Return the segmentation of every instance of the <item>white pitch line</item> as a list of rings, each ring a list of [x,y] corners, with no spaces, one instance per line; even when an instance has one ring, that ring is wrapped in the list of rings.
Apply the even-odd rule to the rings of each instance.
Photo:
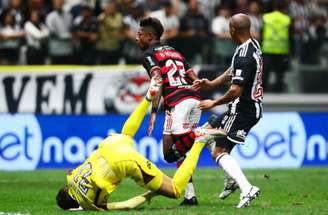
[[[14,212],[1,212],[0,210],[0,215],[32,215],[30,213],[26,213]]]

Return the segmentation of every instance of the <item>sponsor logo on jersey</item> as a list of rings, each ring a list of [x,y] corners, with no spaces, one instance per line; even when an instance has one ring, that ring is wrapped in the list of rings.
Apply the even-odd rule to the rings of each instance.
[[[150,65],[151,66],[155,66],[156,64],[155,63],[150,56],[148,56],[146,57]]]
[[[236,76],[241,76],[242,72],[242,70],[240,69],[236,69]]]
[[[246,136],[246,132],[242,129],[243,130],[238,130],[236,136],[244,140],[245,140]]]

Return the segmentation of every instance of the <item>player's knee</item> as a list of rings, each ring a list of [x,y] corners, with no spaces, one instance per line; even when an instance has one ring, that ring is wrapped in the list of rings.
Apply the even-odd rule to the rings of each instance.
[[[208,124],[208,126],[209,124],[211,128],[218,128],[220,123],[220,119],[216,114],[212,114],[209,118],[207,122]]]
[[[193,144],[195,139],[195,135],[193,131],[189,131],[189,132],[181,134],[175,135],[174,134],[173,139],[174,145],[173,143],[172,148],[173,150],[178,152],[180,156],[179,157],[179,158],[185,155],[186,152],[190,150]]]
[[[211,156],[212,154],[212,159],[215,160],[221,153],[216,150],[212,151]]]
[[[215,139],[216,143],[216,147],[215,148],[212,152],[212,158],[215,159],[219,156],[224,153],[229,154],[230,154],[231,151],[235,144],[231,142],[231,141],[226,138],[228,137],[220,137]]]

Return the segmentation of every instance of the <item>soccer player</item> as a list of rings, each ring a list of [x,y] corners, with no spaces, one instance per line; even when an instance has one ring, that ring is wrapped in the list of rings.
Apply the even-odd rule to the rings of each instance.
[[[177,171],[172,179],[163,173],[152,163],[136,151],[133,146],[134,142],[133,138],[141,124],[149,106],[150,102],[158,88],[151,87],[146,96],[141,103],[124,124],[121,134],[115,134],[107,137],[82,165],[81,165],[67,174],[67,186],[60,189],[56,197],[57,205],[63,209],[69,209],[81,207],[86,210],[101,210],[124,209],[130,209],[135,208],[156,195],[162,195],[171,198],[179,198],[184,188],[190,179],[196,167],[200,153],[205,143],[211,136],[199,136],[189,153],[185,161]],[[150,191],[123,202],[107,203],[109,194],[114,191],[124,178],[131,178],[139,185],[144,187]],[[206,133],[200,133],[200,135],[204,135]],[[153,81],[152,86],[156,85]]]
[[[258,42],[250,36],[250,20],[248,16],[244,14],[236,14],[231,19],[229,25],[231,37],[238,45],[232,59],[231,66],[223,74],[212,81],[205,79],[195,81],[193,86],[196,90],[200,89],[211,89],[225,83],[230,81],[231,85],[228,91],[220,97],[214,100],[202,100],[199,106],[202,109],[208,109],[220,105],[228,103],[229,110],[220,117],[212,116],[208,121],[208,127],[223,129],[228,135],[216,138],[216,146],[212,151],[212,155],[215,162],[223,168],[228,177],[225,184],[225,190],[220,194],[220,198],[224,199],[228,196],[239,186],[241,190],[241,197],[237,208],[242,208],[250,204],[251,201],[259,195],[260,190],[257,186],[252,186],[245,176],[237,163],[230,153],[236,144],[243,144],[247,135],[252,127],[257,123],[262,116],[262,100],[263,96],[262,79],[262,67],[263,67],[260,47]]]
[[[180,53],[171,47],[160,43],[160,39],[163,33],[163,27],[159,19],[148,17],[140,20],[140,27],[135,40],[143,52],[143,65],[152,79],[157,79],[162,81],[162,91],[152,103],[152,111],[149,123],[148,135],[151,135],[155,122],[159,102],[162,94],[164,101],[164,105],[166,112],[163,135],[163,150],[164,158],[168,163],[177,162],[177,167],[181,164],[185,155],[190,149],[194,143],[195,135],[193,130],[197,127],[200,118],[201,112],[198,106],[200,99],[199,92],[192,89],[192,82],[197,79],[191,67]],[[195,194],[193,185],[191,180],[186,187],[185,198],[181,205],[197,205],[198,203]]]

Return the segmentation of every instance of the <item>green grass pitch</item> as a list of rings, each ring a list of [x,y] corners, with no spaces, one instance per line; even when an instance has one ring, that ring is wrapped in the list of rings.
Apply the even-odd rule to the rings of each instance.
[[[222,190],[223,186],[223,175],[222,170],[214,169],[197,169],[194,175],[194,183],[200,205],[195,207],[179,207],[178,205],[182,199],[176,200],[168,199],[164,197],[157,197],[150,203],[136,210],[129,211],[101,212],[66,212],[58,208],[55,204],[55,196],[59,187],[65,184],[65,171],[61,170],[43,170],[28,172],[0,172],[0,215],[29,214],[37,215],[72,214],[99,214],[110,213],[127,215],[130,214],[161,214],[165,215],[172,214],[176,215],[181,214],[265,214],[308,214],[312,215],[319,214],[328,214],[328,168],[304,168],[289,170],[291,169],[275,170],[271,169],[263,170],[245,170],[245,172],[251,182],[261,188],[262,192],[259,198],[255,199],[250,207],[243,209],[234,209],[239,200],[239,190],[231,197],[223,201],[218,198],[218,192]],[[125,200],[135,195],[142,193],[143,189],[136,186],[132,180],[127,180],[110,196],[110,201],[118,201]],[[164,171],[169,175],[173,176],[174,170],[170,169]]]

